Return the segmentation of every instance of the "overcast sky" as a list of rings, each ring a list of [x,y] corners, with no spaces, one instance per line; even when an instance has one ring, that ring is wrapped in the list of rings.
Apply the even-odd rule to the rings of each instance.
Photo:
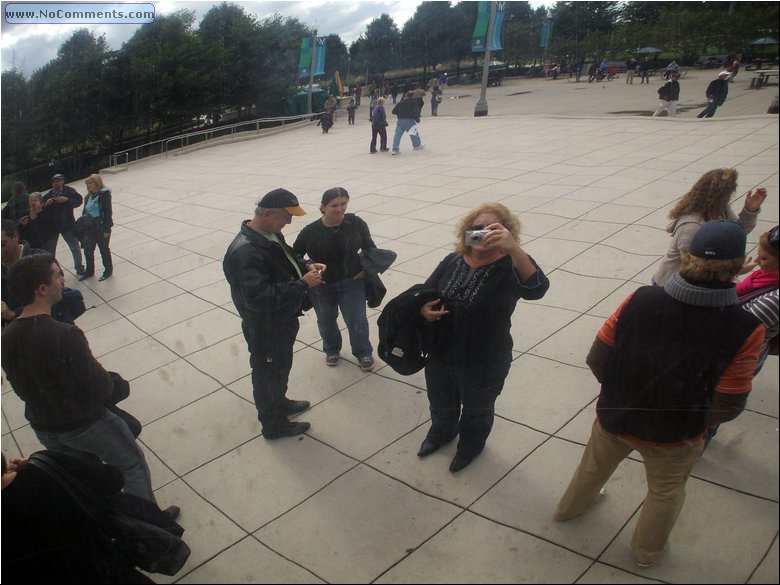
[[[366,0],[299,1],[237,1],[246,11],[261,20],[278,13],[284,16],[296,17],[305,24],[312,26],[316,24],[320,35],[338,34],[348,46],[364,32],[366,25],[383,13],[389,13],[399,28],[413,15],[420,0],[373,1]],[[86,25],[26,24],[8,24],[3,17],[0,41],[0,51],[2,59],[2,71],[16,66],[29,77],[34,71],[56,57],[59,46],[75,30]],[[105,34],[110,49],[117,50],[133,35],[139,25],[110,24],[86,26],[97,35]],[[186,1],[152,0],[157,14],[169,14],[181,9],[195,10],[197,24],[209,9],[220,2],[207,1]],[[3,9],[10,2],[2,2]],[[133,0],[140,3],[146,0]]]

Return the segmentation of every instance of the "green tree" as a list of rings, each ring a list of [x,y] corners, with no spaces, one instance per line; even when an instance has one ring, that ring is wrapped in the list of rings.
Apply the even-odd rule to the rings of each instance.
[[[429,66],[434,70],[438,64],[452,57],[449,44],[457,31],[452,29],[456,20],[449,2],[437,2],[427,1],[420,4],[417,8],[414,15],[404,26],[400,39],[404,64],[416,67],[422,66],[424,74]]]
[[[346,81],[346,74],[350,66],[349,54],[346,46],[338,34],[330,34],[325,37],[326,48],[325,71],[325,76],[330,79],[335,78],[335,72],[339,70],[342,81]]]
[[[2,164],[4,169],[12,169],[23,168],[30,165],[29,151],[30,147],[29,122],[28,118],[30,114],[27,81],[22,73],[16,69],[12,69],[3,72],[0,84],[1,92],[0,101],[2,121]]]
[[[258,68],[259,81],[259,91],[255,99],[257,115],[282,114],[284,99],[293,93],[299,84],[298,71],[301,39],[312,34],[311,30],[295,18],[284,18],[278,14],[261,22],[259,29],[259,50],[260,60]]]
[[[223,2],[208,11],[201,22],[198,31],[207,65],[205,78],[206,98],[209,110],[221,110],[227,107],[236,107],[240,119],[242,110],[251,108],[260,90],[259,68],[262,61],[260,50],[260,27],[253,16],[246,14],[243,7]]]
[[[378,72],[383,78],[386,71],[395,66],[400,47],[400,33],[393,19],[387,14],[383,14],[367,25],[364,35],[365,43],[360,52],[367,68],[371,71]]]
[[[36,141],[46,157],[56,153],[62,159],[66,153],[70,155],[69,171],[80,170],[80,154],[82,150],[101,140],[104,134],[109,113],[106,108],[106,97],[109,91],[103,80],[104,62],[108,55],[106,42],[103,36],[97,37],[86,29],[80,29],[72,34],[60,47],[56,59],[34,73],[30,85],[30,98],[34,113],[32,126]]]

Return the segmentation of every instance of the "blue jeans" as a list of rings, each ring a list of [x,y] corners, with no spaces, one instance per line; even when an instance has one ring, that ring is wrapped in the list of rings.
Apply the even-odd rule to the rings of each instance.
[[[143,453],[125,422],[113,413],[106,411],[102,418],[90,426],[67,432],[49,432],[34,430],[38,438],[48,450],[64,452],[83,457],[85,453],[95,455],[105,462],[118,468],[124,477],[124,491],[157,504],[152,489],[150,472]]]
[[[327,356],[340,354],[342,346],[342,338],[337,321],[340,308],[349,333],[352,354],[358,359],[372,355],[373,349],[369,339],[369,330],[366,315],[366,303],[365,280],[348,278],[338,282],[324,284],[309,290],[309,297],[315,309],[319,331],[323,341],[323,350]]]
[[[84,268],[82,258],[80,243],[70,229],[67,230],[60,233],[62,236],[69,248],[73,257],[74,265],[74,269],[81,272]],[[59,236],[55,236],[54,243],[55,252]]]
[[[415,119],[398,118],[392,146],[392,150],[397,153],[400,149],[400,142],[404,132],[408,132],[416,123]],[[410,135],[411,140],[414,148],[421,146],[421,140],[418,133],[417,135]]]
[[[714,114],[717,108],[718,108],[718,104],[714,101],[708,103],[707,107],[696,117],[699,118],[711,118]]]

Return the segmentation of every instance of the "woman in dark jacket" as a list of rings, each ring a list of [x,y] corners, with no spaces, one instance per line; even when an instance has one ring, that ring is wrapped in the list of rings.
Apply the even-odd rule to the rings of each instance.
[[[388,151],[387,142],[387,137],[386,128],[388,125],[386,118],[386,112],[384,107],[385,99],[381,97],[377,99],[377,104],[372,113],[372,139],[370,145],[370,153],[372,154],[377,152],[376,148],[377,136],[380,136],[380,150],[384,152]]]
[[[113,266],[109,243],[113,224],[112,215],[112,203],[111,190],[106,188],[99,174],[92,174],[85,181],[88,192],[84,202],[83,215],[90,215],[96,221],[97,225],[91,234],[85,234],[82,243],[84,251],[86,266],[85,274],[79,278],[80,281],[94,276],[95,268],[94,253],[96,245],[99,248],[104,268],[104,272],[98,281],[103,281],[112,276]]]
[[[519,241],[520,222],[500,203],[485,203],[468,214],[460,221],[456,252],[447,256],[424,284],[439,290],[439,298],[423,305],[420,312],[430,328],[433,340],[425,373],[431,418],[431,427],[418,452],[419,457],[428,456],[460,434],[456,453],[449,470],[455,472],[465,468],[482,451],[493,424],[496,400],[501,392],[512,361],[511,316],[519,299],[536,300],[542,298],[549,287],[549,281],[533,259],[522,250]]]
[[[55,246],[58,235],[58,230],[50,210],[44,210],[41,193],[35,192],[29,195],[29,205],[28,214],[20,218],[18,222],[20,239],[27,241],[31,248],[41,249],[54,255],[55,251]]]
[[[323,274],[324,284],[309,290],[309,296],[317,315],[317,321],[328,366],[338,366],[342,345],[342,337],[336,320],[340,310],[348,329],[352,353],[363,371],[370,371],[374,366],[373,353],[366,314],[366,298],[365,275],[360,262],[359,251],[375,247],[367,223],[352,213],[346,213],[350,194],[343,188],[336,187],[326,191],[323,195],[320,209],[323,217],[302,229],[293,246],[294,252],[302,257],[306,254],[312,262],[324,263],[327,267]]]

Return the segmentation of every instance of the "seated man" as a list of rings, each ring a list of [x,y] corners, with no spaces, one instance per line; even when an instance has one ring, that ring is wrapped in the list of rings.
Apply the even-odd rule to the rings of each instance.
[[[84,333],[76,326],[55,321],[51,315],[51,307],[61,299],[64,278],[59,264],[50,254],[37,254],[21,258],[8,272],[9,292],[23,304],[22,314],[4,328],[2,334],[2,366],[15,392],[25,403],[25,415],[39,440],[49,450],[66,452],[83,457],[91,454],[121,470],[127,492],[155,503],[150,474],[144,455],[127,425],[122,419],[106,409],[105,400],[113,391],[113,379],[93,356]]]

